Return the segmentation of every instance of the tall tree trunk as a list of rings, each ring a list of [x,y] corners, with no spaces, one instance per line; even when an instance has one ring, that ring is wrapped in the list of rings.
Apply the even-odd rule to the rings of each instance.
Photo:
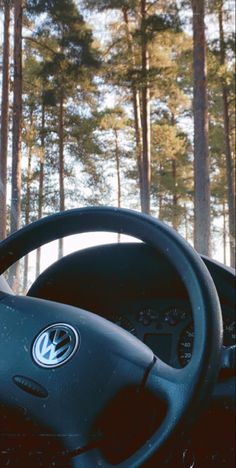
[[[12,191],[11,214],[11,233],[19,229],[20,224],[21,202],[21,140],[22,118],[22,0],[15,0],[14,5],[14,86],[13,109],[13,130],[12,153]]]
[[[141,115],[140,92],[136,88],[134,84],[133,86],[132,92],[133,96],[133,104],[135,124],[135,128],[136,150],[136,156],[138,171],[139,179],[140,199],[141,211],[144,212],[145,210],[145,195],[143,177],[144,170],[143,169],[143,161],[142,138],[142,124]]]
[[[0,150],[0,241],[6,237],[7,211],[6,193],[7,189],[7,163],[8,141],[8,130],[9,108],[9,41],[10,19],[10,4],[9,0],[5,0],[4,5],[4,32],[3,55],[3,65],[2,88],[1,118]]]
[[[118,133],[116,129],[115,132],[115,152],[116,166],[117,184],[117,207],[120,208],[121,206],[121,185],[120,166],[119,150],[118,139]]]
[[[172,159],[172,174],[173,184],[172,207],[172,227],[176,230],[178,230],[179,223],[178,222],[178,212],[177,214],[178,208],[178,202],[177,183],[177,163],[176,159]],[[171,124],[174,128],[176,123],[174,114],[172,112],[171,119]]]
[[[184,206],[184,218],[185,234],[185,240],[188,241],[188,236],[189,238],[188,231],[188,212],[186,204]]]
[[[145,213],[150,214],[150,193],[151,171],[151,137],[150,114],[150,98],[149,73],[149,61],[148,44],[146,27],[147,11],[147,0],[141,0],[141,52],[142,74],[142,138],[143,160],[143,177],[144,205],[142,209]]]
[[[195,220],[194,243],[196,250],[200,253],[210,255],[210,192],[209,169],[208,134],[208,101],[207,97],[206,56],[205,33],[204,15],[205,11],[204,0],[192,0],[193,20],[193,61],[194,83],[194,98],[193,102],[194,124],[194,184]]]
[[[226,209],[225,202],[223,202],[223,260],[225,265],[227,264],[226,249],[227,230],[226,225]]]
[[[14,84],[13,89],[14,93],[13,100],[13,124],[12,147],[12,182],[11,205],[11,232],[18,230],[20,226],[21,204],[21,141],[22,119],[22,0],[15,0],[14,5]],[[16,263],[11,269],[9,280],[14,290],[17,290],[19,286],[19,263]]]
[[[224,131],[225,154],[226,160],[227,186],[227,200],[229,212],[229,229],[230,251],[230,265],[235,268],[235,257],[236,253],[235,248],[235,191],[234,182],[233,161],[231,148],[230,133],[229,104],[228,106],[229,97],[228,88],[223,78],[222,80],[222,89],[223,109]],[[219,22],[220,42],[220,62],[222,66],[225,65],[225,43],[223,21],[223,3],[221,0],[219,7],[219,13],[218,18]]]
[[[172,211],[172,227],[176,230],[178,230],[178,217],[177,213],[178,205],[177,184],[177,163],[175,159],[173,159],[172,162],[172,173],[173,183],[173,187],[172,204],[173,202]]]
[[[135,131],[136,149],[136,157],[139,179],[140,199],[141,211],[145,211],[145,201],[143,185],[143,165],[142,142],[142,130],[141,113],[140,96],[140,92],[134,80],[131,85],[132,87],[132,100],[134,116]],[[127,44],[131,54],[131,60],[133,71],[137,68],[135,57],[132,34],[131,34],[127,7],[122,8],[123,16],[126,27]]]
[[[161,194],[159,194],[158,203],[158,217],[161,221],[163,218],[163,195]]]
[[[65,209],[65,202],[64,179],[64,126],[64,93],[62,87],[60,91],[59,115],[59,182],[60,204],[60,211],[64,211]],[[58,258],[61,258],[63,255],[63,238],[59,239],[59,243]]]
[[[158,210],[158,216],[161,221],[163,218],[163,195],[161,191],[160,190],[161,185],[159,182],[159,193],[157,189]],[[159,171],[160,177],[161,179],[162,169],[163,169],[161,163],[159,165]]]
[[[117,184],[117,207],[120,208],[121,206],[121,184],[120,165],[119,149],[118,140],[118,133],[116,129],[115,132],[115,152],[116,166]],[[118,243],[120,243],[121,239],[121,236],[119,232],[117,238],[118,239]]]
[[[42,103],[41,128],[41,155],[40,162],[39,181],[38,202],[38,219],[42,218],[43,209],[44,195],[44,170],[45,148],[45,109],[43,101]],[[41,261],[41,250],[40,246],[37,250],[36,255],[36,278],[38,277],[40,273]]]
[[[26,195],[25,216],[25,224],[28,225],[30,221],[30,203],[31,191],[30,191],[32,175],[32,144],[29,144],[28,155],[27,177],[26,186]],[[23,286],[23,290],[26,291],[27,290],[28,282],[28,273],[29,257],[27,254],[24,258],[24,271]]]

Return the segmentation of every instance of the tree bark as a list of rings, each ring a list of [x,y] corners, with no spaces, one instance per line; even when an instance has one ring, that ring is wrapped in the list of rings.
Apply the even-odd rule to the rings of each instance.
[[[210,191],[209,168],[208,135],[208,105],[207,92],[206,59],[205,28],[204,19],[205,9],[204,0],[192,0],[193,20],[193,62],[194,84],[193,115],[194,113],[194,183],[195,221],[194,244],[197,251],[202,254],[210,255]]]
[[[177,231],[179,226],[178,217],[178,202],[177,183],[177,163],[176,159],[172,159],[172,173],[173,185],[172,204],[173,202],[172,211],[172,227]],[[172,112],[171,119],[171,124],[174,128],[176,122],[175,121],[175,117],[173,113]]]
[[[12,195],[11,218],[11,232],[16,231],[20,226],[21,200],[21,141],[22,119],[22,0],[15,0],[14,7],[14,86],[13,109],[13,130],[12,153]]]
[[[151,137],[150,114],[150,90],[148,73],[149,71],[149,59],[148,46],[146,26],[147,14],[147,4],[146,0],[141,0],[141,52],[142,74],[142,93],[141,91],[142,99],[142,138],[143,160],[143,168],[142,180],[143,178],[144,205],[141,210],[148,214],[150,213],[150,193],[151,171]]]
[[[22,119],[22,0],[15,0],[14,5],[14,70],[13,101],[13,123],[12,146],[12,181],[11,204],[11,233],[19,229],[20,225],[21,205],[21,141]],[[12,288],[17,291],[19,287],[19,275],[20,271],[18,262],[12,266],[9,277],[9,281]]]
[[[223,260],[225,265],[227,264],[226,247],[227,234],[226,221],[226,209],[225,202],[223,202],[223,211],[222,209],[223,217]]]
[[[119,150],[118,141],[118,133],[116,129],[115,132],[115,152],[116,166],[117,184],[117,207],[120,208],[121,206],[121,185],[120,166]]]
[[[178,217],[177,213],[178,205],[177,184],[177,163],[175,159],[173,159],[172,162],[172,167],[173,187],[173,191],[172,200],[173,204],[172,211],[172,227],[176,230],[178,230]]]
[[[186,204],[184,206],[184,219],[185,235],[185,240],[188,241],[188,236],[189,238],[188,231],[188,216],[187,218],[188,210]]]
[[[132,89],[133,99],[134,116],[135,122],[135,127],[136,149],[136,156],[138,171],[139,178],[140,198],[141,211],[144,212],[145,210],[145,195],[143,177],[143,171],[144,173],[143,164],[142,138],[142,131],[141,110],[140,97],[140,93],[133,84],[133,91]]]
[[[120,208],[121,206],[121,184],[120,165],[119,149],[118,140],[118,133],[116,129],[114,130],[115,134],[115,151],[116,167],[117,185],[117,207]],[[120,243],[121,239],[121,235],[119,232],[117,236],[118,243]]]
[[[26,195],[25,216],[25,224],[28,225],[30,221],[30,204],[31,192],[30,187],[31,189],[32,169],[32,146],[30,143],[28,151],[28,159],[27,174],[26,191]],[[28,284],[28,273],[29,257],[27,254],[24,258],[24,269],[23,288],[24,292],[26,292]]]
[[[9,41],[10,37],[9,33],[10,29],[10,2],[7,0],[4,3],[4,31],[3,54],[3,65],[2,88],[1,116],[0,153],[0,241],[6,237],[7,221],[7,202],[6,198],[7,186],[7,164],[8,142],[9,113]]]
[[[228,103],[229,99],[229,95],[228,88],[223,79],[222,80],[222,90],[223,110],[224,132],[224,138],[225,152],[226,162],[227,184],[227,199],[229,215],[229,230],[230,252],[230,265],[235,268],[235,257],[236,253],[235,248],[235,189],[234,184],[233,161],[231,147],[230,134],[230,130],[229,107]],[[220,62],[222,66],[225,65],[225,41],[224,37],[223,16],[223,2],[220,2],[218,19],[219,21],[220,43]]]
[[[145,201],[143,185],[143,171],[142,138],[141,105],[140,107],[140,93],[134,80],[133,81],[131,86],[132,88],[132,100],[134,116],[135,133],[136,147],[136,158],[138,171],[139,181],[140,199],[141,211],[144,211],[145,207]],[[123,16],[126,27],[127,42],[131,55],[131,61],[133,70],[137,68],[136,64],[132,36],[130,29],[127,6],[122,9],[123,13]]]
[[[158,217],[161,221],[163,218],[163,194],[160,190],[161,184],[159,184],[159,191],[157,188],[157,192],[158,208]],[[160,177],[161,179],[161,175],[163,168],[162,169],[162,165],[160,162],[158,171],[159,170]]]
[[[44,195],[44,169],[45,147],[45,112],[44,103],[42,103],[41,127],[41,157],[40,161],[39,182],[38,203],[38,219],[42,218],[43,209]],[[41,250],[40,246],[37,250],[36,255],[36,278],[38,277],[40,273],[41,263]]]
[[[65,209],[65,201],[64,178],[64,125],[64,93],[62,87],[60,91],[59,114],[59,182],[60,204],[60,211],[64,211]],[[63,255],[63,239],[62,237],[59,241],[58,258],[61,258]]]

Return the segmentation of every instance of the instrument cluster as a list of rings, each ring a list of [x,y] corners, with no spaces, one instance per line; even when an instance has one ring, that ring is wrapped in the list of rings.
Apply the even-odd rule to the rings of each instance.
[[[168,300],[153,300],[140,304],[126,304],[122,306],[122,312],[117,312],[108,317],[110,320],[128,331],[147,344],[160,359],[177,368],[186,366],[191,359],[194,339],[194,327],[190,305],[186,301],[178,300],[171,302]],[[224,346],[230,346],[235,345],[235,316],[233,311],[227,307],[223,307],[224,340],[223,341]]]

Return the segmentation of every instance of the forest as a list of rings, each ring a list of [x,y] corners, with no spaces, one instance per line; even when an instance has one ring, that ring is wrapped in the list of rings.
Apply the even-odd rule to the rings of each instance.
[[[75,207],[95,205],[107,205],[135,209],[159,218],[173,227],[193,245],[197,251],[235,267],[235,32],[235,4],[230,0],[0,0],[0,82],[1,92],[0,149],[0,240],[27,224],[49,214]],[[9,282],[25,291],[29,280],[28,261],[26,257],[21,267],[16,267]],[[41,267],[41,252],[39,248],[36,256],[35,275],[39,274]],[[63,255],[63,239],[58,242],[58,259]]]

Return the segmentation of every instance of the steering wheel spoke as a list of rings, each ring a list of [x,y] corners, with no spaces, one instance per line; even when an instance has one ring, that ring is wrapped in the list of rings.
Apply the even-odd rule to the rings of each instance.
[[[145,388],[158,398],[164,401],[167,406],[167,416],[176,421],[182,413],[188,399],[190,398],[192,385],[191,372],[187,367],[179,369],[173,367],[167,364],[158,358],[157,357],[154,365],[149,373]]]
[[[14,410],[24,409],[27,418],[38,421],[38,435],[56,435],[63,443],[66,451],[72,451],[76,448],[83,449],[100,437],[97,431],[98,426],[97,422],[107,410],[113,400],[115,406],[117,396],[127,388],[138,389],[142,384],[145,375],[153,360],[153,353],[148,347],[124,330],[108,321],[85,310],[43,300],[7,295],[0,302],[0,318],[4,333],[0,345],[0,372],[5,376],[0,391],[0,400],[4,401],[5,407]],[[7,348],[7,360],[4,352]]]

